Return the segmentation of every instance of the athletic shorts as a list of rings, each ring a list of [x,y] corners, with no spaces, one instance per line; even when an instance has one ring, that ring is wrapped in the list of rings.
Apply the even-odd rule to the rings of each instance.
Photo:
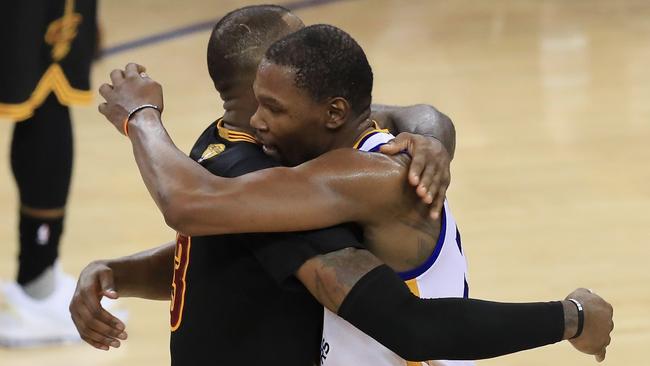
[[[44,101],[50,92],[54,92],[61,103],[67,105],[89,103],[92,99],[89,80],[90,66],[96,50],[97,31],[96,18],[96,0],[20,0],[18,1],[3,1],[0,5],[0,45],[2,52],[0,59],[0,118],[7,118],[18,121],[29,118]]]

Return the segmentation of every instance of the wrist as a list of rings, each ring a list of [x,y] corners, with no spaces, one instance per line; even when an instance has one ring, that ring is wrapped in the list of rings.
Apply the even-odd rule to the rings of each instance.
[[[578,328],[578,311],[575,304],[568,300],[563,300],[562,302],[564,313],[564,329],[563,340],[567,340],[572,338],[576,335]]]
[[[128,137],[130,137],[134,134],[140,133],[148,128],[152,128],[160,126],[162,122],[161,119],[161,112],[154,108],[144,108],[132,114],[128,122]]]

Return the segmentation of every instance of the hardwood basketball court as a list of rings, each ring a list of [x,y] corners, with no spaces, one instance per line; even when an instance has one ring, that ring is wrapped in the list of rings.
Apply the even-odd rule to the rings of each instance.
[[[430,103],[449,115],[457,127],[457,148],[448,197],[460,227],[469,259],[471,297],[505,301],[557,300],[579,286],[592,288],[614,304],[616,326],[605,364],[622,366],[650,364],[644,353],[650,344],[650,183],[650,3],[642,0],[446,1],[350,0],[311,5],[295,12],[308,23],[331,23],[351,33],[365,49],[375,72],[374,100],[378,103],[397,104]],[[111,127],[96,110],[99,97],[93,106],[74,109],[76,159],[66,232],[62,245],[62,264],[67,272],[76,275],[90,260],[132,253],[173,239],[139,177],[128,141]],[[132,61],[146,65],[151,76],[163,84],[165,95],[165,123],[177,145],[187,152],[201,131],[221,114],[221,105],[207,72],[204,53],[210,31],[205,30],[111,54],[96,64],[93,71],[95,89],[108,79],[109,72]],[[29,350],[0,350],[0,365],[164,365],[169,363],[168,303],[127,299],[129,340],[119,349],[104,353],[85,345]],[[256,2],[207,0],[177,1],[113,0],[99,2],[106,47],[215,19],[234,8]],[[11,279],[16,269],[16,196],[7,156],[0,160],[0,236],[6,255],[0,258],[0,278]],[[566,343],[478,363],[482,365],[592,365],[595,360],[577,353]],[[12,125],[0,123],[0,146],[8,152]],[[33,154],[42,153],[36,145]]]

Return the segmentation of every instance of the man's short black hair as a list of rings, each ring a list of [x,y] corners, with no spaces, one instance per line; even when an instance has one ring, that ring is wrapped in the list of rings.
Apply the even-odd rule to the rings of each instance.
[[[365,53],[356,41],[348,34],[342,30],[330,25],[319,24],[306,27],[289,35],[273,44],[267,51],[265,55],[266,60],[272,63],[292,68],[296,74],[295,81],[296,86],[309,92],[314,100],[321,101],[333,97],[342,97],[349,101],[353,111],[358,115],[370,107],[373,82],[373,74]]]
[[[233,10],[220,19],[214,27],[207,47],[207,60],[209,73],[216,87],[221,91],[223,87],[235,77],[252,74],[253,78],[259,62],[269,45],[290,32],[289,28],[283,17],[291,13],[289,9],[276,5],[253,5]]]

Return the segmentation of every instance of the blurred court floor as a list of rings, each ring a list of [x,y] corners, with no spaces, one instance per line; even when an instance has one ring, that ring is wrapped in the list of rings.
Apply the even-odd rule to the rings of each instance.
[[[366,50],[375,73],[374,102],[393,104],[431,103],[452,117],[457,129],[457,150],[452,169],[453,180],[448,197],[459,223],[470,262],[470,284],[472,297],[506,301],[558,300],[577,286],[590,287],[614,304],[616,328],[606,363],[621,366],[650,364],[643,353],[650,344],[650,132],[650,2],[642,0],[504,1],[350,0],[303,8],[297,12],[307,23],[332,23],[350,32]],[[91,260],[127,254],[174,239],[141,182],[127,141],[96,113],[96,104],[74,110],[76,153],[74,177],[62,253],[63,268],[75,275]],[[133,61],[146,65],[151,76],[162,83],[165,93],[165,123],[178,146],[188,152],[196,136],[221,113],[221,104],[206,71],[205,52],[209,30],[107,56],[95,65],[93,72],[95,89],[108,78],[109,71]],[[124,303],[131,315],[127,326],[130,338],[120,349],[102,353],[84,345],[40,350],[0,351],[0,365],[163,365],[169,363],[168,303],[130,299]],[[216,18],[235,7],[255,2],[204,0],[178,1],[112,0],[99,2],[106,47]],[[0,258],[0,278],[12,278],[16,269],[16,197],[7,154],[0,160],[0,237],[5,255]],[[487,361],[481,365],[590,365],[595,361],[574,351],[567,343]],[[11,124],[0,123],[0,146],[8,153]]]

